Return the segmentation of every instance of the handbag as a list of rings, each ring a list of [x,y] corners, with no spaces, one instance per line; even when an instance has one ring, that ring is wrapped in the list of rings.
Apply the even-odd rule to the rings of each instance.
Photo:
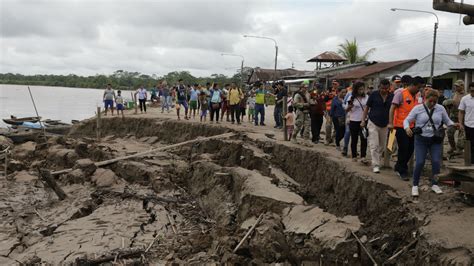
[[[434,134],[432,138],[433,142],[438,144],[442,143],[445,137],[445,130],[442,123],[438,128],[436,128],[432,118],[432,116],[434,112],[434,107],[431,111],[428,111],[428,109],[424,103],[423,105],[424,107],[426,112],[427,112],[429,119],[434,129]]]
[[[367,139],[369,135],[369,132],[367,127],[368,121],[366,121],[365,126],[361,128],[360,132],[360,136],[364,138],[365,139]],[[359,106],[360,105],[362,110],[364,110],[364,108],[361,102],[356,98],[355,99],[359,102]]]

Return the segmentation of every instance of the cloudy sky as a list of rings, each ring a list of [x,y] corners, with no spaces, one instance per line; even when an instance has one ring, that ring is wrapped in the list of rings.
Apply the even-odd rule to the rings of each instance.
[[[406,12],[391,12],[390,8],[395,7],[433,11],[432,0],[412,0],[406,1],[376,0],[171,0],[0,0],[0,73],[9,72],[27,74],[76,74],[81,75],[110,74],[119,69],[161,75],[177,70],[186,70],[197,76],[207,76],[213,73],[232,74],[240,67],[240,58],[222,56],[221,52],[244,55],[246,66],[254,67],[273,68],[274,44],[269,40],[244,38],[243,34],[266,36],[276,39],[279,47],[278,68],[314,69],[314,65],[305,61],[324,51],[337,51],[337,45],[348,39],[357,38],[362,51],[372,48],[377,48],[370,60],[385,61],[424,57],[431,52],[434,15]],[[459,25],[459,15],[437,11],[440,20],[437,53],[457,53],[458,49],[474,48],[474,26]],[[474,4],[474,0],[464,0],[469,4]]]

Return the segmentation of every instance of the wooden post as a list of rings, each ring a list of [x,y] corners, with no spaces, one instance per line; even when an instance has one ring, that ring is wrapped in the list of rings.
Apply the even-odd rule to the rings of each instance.
[[[287,111],[288,113],[287,102],[287,96],[284,96],[283,98],[283,124],[284,140],[287,141],[288,139],[287,131],[286,127],[287,125],[286,119],[284,119],[285,116],[286,118]]]
[[[134,100],[135,114],[138,114],[138,107],[136,95],[135,93],[133,98]]]
[[[67,196],[64,191],[60,188],[54,179],[50,171],[45,169],[38,169],[40,178],[42,180],[54,191],[60,200],[64,200]]]
[[[471,164],[472,153],[471,148],[470,140],[468,140],[466,139],[464,143],[464,165],[466,166],[470,166]]]
[[[5,163],[4,168],[5,166],[4,173],[5,178],[7,177],[8,163],[8,158],[9,148],[8,146],[5,150]]]
[[[101,135],[101,107],[97,107],[97,116],[96,123],[97,121],[96,127],[97,141],[100,141]]]

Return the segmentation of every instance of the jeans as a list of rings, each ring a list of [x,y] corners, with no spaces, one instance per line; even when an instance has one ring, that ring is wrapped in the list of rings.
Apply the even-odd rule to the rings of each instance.
[[[320,133],[323,122],[323,115],[321,114],[311,114],[311,126],[312,140],[313,142],[321,140],[320,139]]]
[[[171,100],[171,96],[163,96],[162,109],[163,112],[165,108],[166,108],[168,112],[172,104]]]
[[[365,158],[366,157],[367,147],[367,139],[362,136],[361,131],[360,121],[350,121],[349,126],[350,130],[351,142],[351,150],[352,158],[357,158],[357,147],[359,136],[361,140],[361,158]]]
[[[237,105],[230,105],[231,117],[231,119],[232,123],[234,123],[236,119],[238,124],[239,122],[240,124],[240,108],[239,104],[235,104]]]
[[[340,122],[338,117],[332,117],[332,121],[334,126],[335,132],[336,130],[335,141],[336,147],[340,147],[340,141],[344,138],[345,130],[345,123],[340,124],[339,122]]]
[[[436,185],[437,181],[433,177],[440,173],[440,166],[442,154],[441,155],[442,150],[441,143],[434,143],[430,137],[425,137],[417,135],[415,138],[414,145],[416,162],[415,163],[415,167],[413,175],[413,186],[418,186],[420,178],[421,173],[423,170],[427,153],[430,152],[431,158],[432,168],[432,172],[431,181],[432,185]]]
[[[384,151],[387,143],[388,131],[388,127],[380,127],[376,126],[373,122],[369,120],[368,125],[369,136],[368,138],[369,142],[372,161],[372,166],[381,166],[381,162]]]
[[[408,136],[403,128],[396,128],[396,137],[398,148],[397,161],[395,165],[395,171],[399,172],[402,175],[408,175],[408,163],[413,154],[414,150],[414,138]]]
[[[283,107],[281,106],[276,105],[274,111],[274,116],[275,122],[277,127],[281,127],[283,126],[282,115]]]
[[[265,113],[265,108],[264,104],[255,104],[255,116],[254,114],[255,125],[258,125],[258,119],[260,113],[260,125],[264,125]]]
[[[347,123],[345,123],[344,140],[344,151],[347,152],[350,140],[350,131],[349,124]]]

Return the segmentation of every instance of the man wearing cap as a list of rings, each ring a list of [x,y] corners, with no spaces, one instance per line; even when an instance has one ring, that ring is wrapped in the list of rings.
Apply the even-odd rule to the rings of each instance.
[[[422,104],[421,98],[418,93],[425,83],[423,78],[418,76],[413,78],[410,86],[404,89],[400,89],[395,92],[390,110],[388,128],[389,130],[396,129],[396,137],[398,148],[397,162],[395,166],[395,170],[400,178],[405,181],[409,181],[408,174],[408,163],[414,152],[414,138],[408,136],[403,127],[403,122],[413,108],[418,104]],[[414,123],[410,123],[410,128],[414,128]]]
[[[310,81],[306,80],[300,85],[300,90],[294,94],[293,106],[296,110],[296,114],[295,129],[292,135],[292,141],[296,144],[296,136],[302,129],[304,126],[303,137],[305,141],[309,141],[309,138],[311,127],[309,112],[309,106],[310,106],[309,102],[310,96],[307,91],[308,90],[309,82]]]
[[[469,84],[469,94],[465,95],[461,100],[459,106],[459,122],[461,126],[461,130],[465,131],[466,139],[470,141],[471,159],[471,164],[474,164],[474,158],[473,154],[474,150],[474,82]]]
[[[452,99],[445,100],[443,103],[448,113],[451,120],[456,123],[458,122],[458,114],[459,110],[458,110],[460,103],[461,99],[465,96],[464,83],[462,80],[457,80],[454,84],[454,94]],[[457,128],[455,127],[449,127],[447,131],[448,141],[450,146],[450,150],[448,152],[449,155],[453,155],[456,154],[457,147],[460,151],[463,149],[464,145],[463,141],[464,137],[461,130],[460,133],[459,131],[457,144],[456,146],[455,135]]]
[[[394,75],[391,80],[391,85],[389,93],[390,91],[390,93],[394,93],[395,91],[401,87],[401,77],[398,75]]]

